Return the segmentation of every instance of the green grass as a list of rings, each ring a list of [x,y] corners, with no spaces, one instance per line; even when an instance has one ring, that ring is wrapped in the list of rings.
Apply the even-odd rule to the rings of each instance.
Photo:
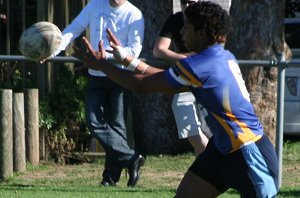
[[[127,198],[147,198],[153,197],[158,198],[173,197],[176,189],[185,172],[194,159],[193,155],[191,153],[175,156],[148,156],[147,160],[144,167],[142,167],[142,173],[141,178],[137,186],[129,189],[126,185],[128,177],[125,171],[123,171],[121,178],[116,187],[103,187],[99,186],[104,160],[103,158],[99,158],[92,163],[86,163],[78,165],[60,165],[48,162],[41,162],[39,166],[34,166],[28,165],[26,171],[22,173],[16,173],[7,181],[0,183],[0,198],[6,198],[10,197],[17,198],[46,198],[55,197],[72,198],[77,197],[94,198],[114,198],[118,197]],[[296,143],[289,142],[284,144],[283,161],[283,172],[282,187],[278,197],[300,197],[300,142]],[[239,196],[235,191],[231,189],[219,197],[224,198],[238,198]]]

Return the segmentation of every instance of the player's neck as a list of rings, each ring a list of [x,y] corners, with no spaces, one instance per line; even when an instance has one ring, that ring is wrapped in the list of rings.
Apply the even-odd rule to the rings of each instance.
[[[126,4],[127,0],[109,0],[109,3],[111,7],[116,8],[121,7],[125,2]]]

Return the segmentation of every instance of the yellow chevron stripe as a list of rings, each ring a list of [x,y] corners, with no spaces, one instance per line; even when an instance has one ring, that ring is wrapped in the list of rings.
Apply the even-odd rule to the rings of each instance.
[[[180,77],[181,77],[189,82],[193,85],[197,87],[203,86],[202,85],[202,83],[195,78],[194,77],[190,72],[186,70],[180,62],[181,61],[177,61],[176,64],[177,68],[178,66],[179,71],[180,71],[185,75],[180,75]]]
[[[241,132],[237,132],[238,136],[236,139],[231,128],[227,123],[225,123],[227,122],[217,115],[213,113],[212,114],[218,121],[225,130],[230,138],[233,150],[231,152],[240,148],[240,146],[249,141],[253,141],[254,142],[261,138],[261,136],[257,136],[256,134],[252,132],[244,122],[240,122],[236,117],[236,116],[232,114],[231,109],[231,107],[229,101],[229,89],[228,87],[224,89],[223,94],[223,106],[225,110],[226,115],[230,118],[230,120],[234,122],[239,126],[242,131]]]

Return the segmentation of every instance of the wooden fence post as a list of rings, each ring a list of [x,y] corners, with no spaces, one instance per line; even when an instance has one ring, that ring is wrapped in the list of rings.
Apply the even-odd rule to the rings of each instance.
[[[25,108],[25,129],[26,151],[26,157],[29,163],[33,165],[38,165],[39,163],[39,103],[38,99],[39,97],[38,93],[38,89],[28,89],[24,91],[25,95],[24,94]]]
[[[16,171],[21,172],[26,170],[26,163],[25,142],[25,129],[24,108],[24,94],[22,93],[14,93],[13,96],[13,167],[14,171]]]
[[[1,89],[0,92],[0,178],[1,180],[5,180],[11,176],[12,176],[13,170],[13,147],[12,149],[13,144],[12,139],[13,139],[12,134],[13,136],[12,119],[12,90],[6,89]]]

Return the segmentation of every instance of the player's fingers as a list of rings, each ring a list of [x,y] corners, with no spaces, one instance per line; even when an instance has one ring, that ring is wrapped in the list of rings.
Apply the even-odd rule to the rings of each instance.
[[[103,40],[100,40],[98,43],[98,48],[99,52],[102,52],[103,50]]]
[[[103,42],[104,44],[103,40],[100,40],[98,44],[98,46],[99,52],[100,52],[102,57],[100,58],[105,58],[105,50],[103,44],[104,46]]]
[[[86,38],[87,37],[82,37],[82,39],[88,50],[88,53],[89,51],[92,55],[94,51],[90,43]]]
[[[112,50],[117,50],[117,45],[115,43],[111,42],[110,41],[110,46],[114,49]]]
[[[116,36],[112,33],[112,32],[109,28],[105,31],[107,31],[108,39],[109,41],[114,43],[116,45],[121,45],[120,41],[118,40]]]

